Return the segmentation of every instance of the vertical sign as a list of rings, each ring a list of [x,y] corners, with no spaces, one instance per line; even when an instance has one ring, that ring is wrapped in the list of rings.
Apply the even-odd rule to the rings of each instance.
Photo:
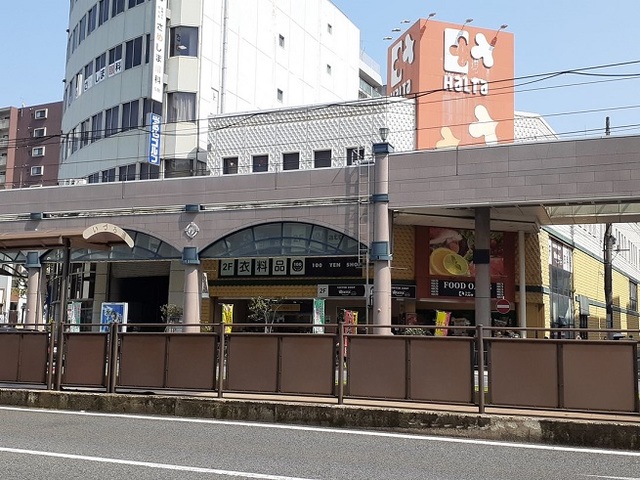
[[[420,19],[397,39],[390,47],[388,53],[388,94],[416,98],[416,149],[451,148],[467,145],[490,145],[513,142],[514,132],[513,120],[514,104],[514,37],[511,33],[463,25],[439,22],[429,19]]]
[[[156,101],[162,103],[163,99],[164,70],[165,48],[166,18],[166,0],[156,0],[155,5],[155,12],[154,25],[152,35],[152,43],[151,76],[151,98]]]
[[[80,332],[81,310],[81,302],[69,302],[67,308],[67,321],[71,324],[70,329],[69,327],[70,332]]]
[[[150,129],[149,148],[148,163],[159,166],[160,164],[161,131],[161,125],[162,117],[159,115],[151,112],[149,121]]]
[[[325,315],[325,300],[322,298],[315,298],[313,305],[313,333],[324,333]]]

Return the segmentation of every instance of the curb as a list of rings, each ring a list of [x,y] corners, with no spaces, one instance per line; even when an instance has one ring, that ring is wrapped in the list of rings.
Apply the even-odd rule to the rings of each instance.
[[[458,413],[348,405],[321,405],[310,403],[226,399],[177,396],[66,392],[40,390],[0,389],[0,405],[33,408],[128,414],[163,415],[181,417],[291,424],[338,428],[354,428],[484,440],[524,442],[557,445],[617,449],[640,450],[640,424],[632,423],[558,419],[543,417],[535,417]]]

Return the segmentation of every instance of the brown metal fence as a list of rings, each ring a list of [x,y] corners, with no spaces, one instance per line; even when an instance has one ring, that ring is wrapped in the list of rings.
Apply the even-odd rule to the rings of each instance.
[[[447,337],[436,327],[424,327],[420,335],[375,335],[376,330],[387,332],[389,327],[359,326],[360,334],[349,327],[334,329],[332,333],[285,333],[270,325],[270,333],[243,330],[235,323],[232,331],[222,324],[173,326],[166,332],[135,332],[115,323],[103,332],[104,326],[82,326],[92,331],[74,331],[75,326],[52,327],[46,331],[0,330],[0,384],[41,385],[54,389],[81,387],[110,392],[146,390],[200,391],[216,393],[220,397],[227,393],[283,394],[334,398],[339,404],[351,398],[474,405],[483,413],[486,406],[633,413],[639,413],[637,347],[636,341],[505,338],[495,336],[496,329],[481,327],[459,330],[449,326]]]

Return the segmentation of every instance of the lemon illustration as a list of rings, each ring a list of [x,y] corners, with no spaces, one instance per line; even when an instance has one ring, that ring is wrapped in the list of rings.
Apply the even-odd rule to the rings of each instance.
[[[443,247],[432,250],[429,260],[430,268],[430,273],[436,275],[442,275],[447,276],[449,274],[445,268],[444,269],[443,261],[446,256],[455,253],[451,249]]]
[[[469,270],[469,265],[467,261],[461,256],[455,253],[451,253],[444,256],[442,263],[444,268],[449,274],[459,276],[463,275],[467,275]]]

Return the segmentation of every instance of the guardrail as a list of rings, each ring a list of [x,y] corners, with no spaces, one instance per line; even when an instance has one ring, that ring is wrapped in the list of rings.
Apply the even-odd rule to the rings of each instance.
[[[83,332],[75,325],[50,325],[43,329],[0,329],[0,383],[42,387],[50,389],[87,388],[107,392],[162,390],[188,392],[241,393],[313,396],[343,403],[347,399],[371,399],[476,406],[481,414],[487,406],[595,412],[639,413],[638,382],[638,349],[636,340],[581,340],[562,338],[529,338],[498,336],[503,329],[488,327],[393,326],[393,335],[389,326],[331,324],[320,328],[307,324],[219,324],[174,324],[82,325]],[[611,336],[608,330],[596,330],[597,338]],[[541,329],[518,329],[523,337]],[[560,329],[545,329],[548,335],[555,336]]]

